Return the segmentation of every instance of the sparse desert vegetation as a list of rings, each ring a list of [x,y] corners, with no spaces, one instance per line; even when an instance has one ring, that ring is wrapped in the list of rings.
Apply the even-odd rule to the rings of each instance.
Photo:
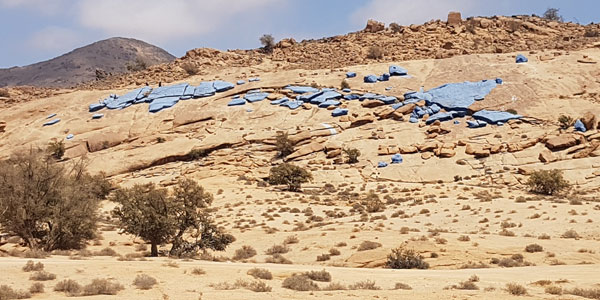
[[[494,299],[569,297],[599,299],[598,282],[600,215],[600,140],[599,25],[563,21],[557,8],[541,16],[474,17],[452,13],[446,19],[407,26],[369,21],[365,29],[345,35],[298,41],[266,35],[251,40],[260,48],[227,51],[205,48],[192,49],[172,62],[131,65],[129,73],[94,69],[96,81],[70,88],[6,87],[0,91],[0,299],[87,297],[187,299],[300,299],[321,297],[335,299],[459,298]],[[242,25],[253,12],[234,17]],[[137,56],[127,56],[119,63],[133,62]],[[177,23],[184,27],[192,24],[182,18]]]

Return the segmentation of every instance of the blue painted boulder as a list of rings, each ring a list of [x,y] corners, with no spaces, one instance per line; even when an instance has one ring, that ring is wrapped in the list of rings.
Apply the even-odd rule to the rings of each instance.
[[[337,117],[345,115],[349,114],[348,113],[348,109],[337,108],[332,111],[332,115],[333,117]]]
[[[579,119],[575,122],[574,127],[574,129],[577,131],[582,132],[586,132],[587,130],[587,129],[583,122]]]
[[[389,68],[389,72],[390,76],[404,76],[408,74],[407,70],[399,66],[395,65],[391,65]]]
[[[61,121],[61,119],[59,118],[55,119],[54,119],[43,124],[43,126],[50,126],[55,124]]]
[[[219,80],[213,82],[213,86],[217,93],[218,92],[223,92],[234,88],[234,85],[231,83]]]
[[[376,83],[378,81],[378,77],[375,75],[368,75],[364,77],[364,82],[367,83]]]
[[[236,98],[232,100],[228,103],[228,106],[237,106],[246,104],[246,100],[243,98]]]
[[[244,97],[247,101],[251,103],[261,101],[268,97],[269,93],[259,92],[257,93],[249,93],[244,96]]]
[[[391,159],[391,163],[394,164],[398,164],[403,162],[403,156],[402,158],[401,154],[394,154]]]
[[[357,76],[358,75],[354,72],[347,72],[346,74],[346,78],[353,78]]]
[[[388,163],[381,161],[382,162],[378,162],[378,168],[384,168],[388,166]]]
[[[525,55],[519,54],[516,57],[516,63],[524,63],[528,62],[528,61],[527,57],[523,56]]]
[[[483,121],[489,124],[505,123],[509,120],[522,118],[522,116],[517,114],[513,114],[509,112],[502,111],[482,110],[471,115],[477,120]]]
[[[98,111],[102,109],[106,106],[104,103],[94,103],[89,105],[89,112],[94,112]]]
[[[287,86],[284,88],[291,91],[294,93],[298,94],[311,93],[315,93],[319,92],[319,89],[313,87],[307,86],[295,86],[289,85],[291,86]]]

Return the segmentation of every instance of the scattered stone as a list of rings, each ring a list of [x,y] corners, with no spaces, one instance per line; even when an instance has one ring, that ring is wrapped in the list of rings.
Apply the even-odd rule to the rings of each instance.
[[[597,121],[596,117],[593,113],[588,111],[588,112],[585,113],[584,116],[580,119],[584,126],[587,130],[592,130],[596,128]]]
[[[557,159],[554,155],[553,153],[546,149],[541,151],[538,157],[541,162],[547,163],[556,161]]]
[[[552,151],[557,151],[569,148],[578,144],[580,142],[579,141],[576,137],[571,134],[563,134],[558,136],[549,138],[545,142],[546,147]]]
[[[364,30],[364,32],[373,33],[380,32],[378,31],[383,31],[385,28],[385,24],[381,22],[376,21],[371,19],[369,19],[366,26]]]
[[[447,19],[447,23],[449,26],[460,25],[462,22],[462,17],[460,12],[449,12],[448,15]]]

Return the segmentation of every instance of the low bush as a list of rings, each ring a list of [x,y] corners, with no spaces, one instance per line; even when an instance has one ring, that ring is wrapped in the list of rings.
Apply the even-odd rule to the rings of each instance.
[[[312,280],[316,281],[325,282],[330,282],[332,278],[330,273],[323,269],[324,270],[318,271],[312,271],[304,273],[304,275],[305,275]]]
[[[283,288],[289,289],[297,291],[315,291],[319,290],[319,286],[312,281],[312,280],[305,275],[296,274],[285,279],[282,284]]]
[[[423,260],[422,256],[411,249],[405,249],[403,246],[398,248],[394,249],[387,259],[386,266],[393,269],[429,269],[429,264]]]
[[[525,251],[529,253],[541,252],[543,251],[543,247],[541,245],[537,244],[530,244],[525,247]]]
[[[273,245],[273,246],[267,249],[265,253],[265,254],[269,255],[280,254],[284,254],[289,252],[290,250],[290,248],[284,245]]]
[[[133,284],[137,289],[146,290],[152,289],[154,285],[155,285],[159,282],[156,279],[148,275],[144,274],[138,274],[135,279],[134,278]]]
[[[247,274],[257,279],[271,280],[273,278],[272,274],[269,270],[260,268],[253,268],[249,270],[248,269]]]
[[[91,283],[83,287],[83,295],[87,296],[98,295],[116,295],[120,291],[124,289],[123,285],[116,282],[111,281],[108,279],[94,279]]]
[[[378,46],[372,46],[368,49],[367,58],[370,59],[382,59],[384,55],[384,52],[382,47]]]
[[[4,300],[19,299],[27,299],[31,297],[31,294],[28,292],[19,290],[15,290],[9,286],[5,285],[0,285],[0,299]]]
[[[292,192],[297,191],[301,188],[301,184],[308,182],[312,179],[312,175],[309,171],[304,168],[287,163],[283,163],[278,166],[270,168],[269,183],[276,185],[282,184],[287,185],[287,189]]]
[[[374,281],[366,280],[364,281],[357,282],[347,287],[351,290],[379,290],[381,289],[379,286],[378,287]]]
[[[358,246],[357,251],[363,251],[375,249],[381,247],[382,245],[381,243],[369,241],[364,241]]]
[[[516,283],[510,283],[506,284],[506,290],[512,295],[519,296],[526,295],[527,293],[527,291],[525,287]]]
[[[361,154],[360,150],[359,150],[355,148],[347,148],[343,150],[347,157],[347,162],[351,164],[356,163],[358,162],[358,158]]]
[[[409,284],[399,282],[395,284],[394,289],[399,290],[412,290],[412,288]]]
[[[29,291],[32,294],[37,294],[44,293],[44,284],[40,283],[41,282],[38,282],[34,283],[30,286]],[[1,300],[1,296],[0,298]]]
[[[266,263],[285,264],[292,264],[292,261],[286,258],[280,254],[276,254],[266,258],[265,261]]]
[[[34,273],[30,276],[29,280],[38,281],[48,281],[56,279],[56,275],[45,271],[39,271]]]
[[[24,272],[41,271],[44,269],[44,264],[40,262],[34,263],[33,261],[29,260],[22,269]]]
[[[253,247],[246,245],[245,245],[241,247],[242,248],[236,250],[233,257],[233,260],[240,260],[247,259],[253,257],[257,254],[257,252]]]
[[[563,177],[562,171],[554,169],[555,170],[541,170],[535,171],[530,175],[526,184],[527,184],[532,192],[549,195],[553,195],[558,192],[569,187],[569,184]]]
[[[71,279],[66,279],[57,283],[54,288],[54,291],[60,292],[64,292],[67,296],[73,296],[78,295],[80,294],[82,290],[82,286],[78,283],[75,281]]]

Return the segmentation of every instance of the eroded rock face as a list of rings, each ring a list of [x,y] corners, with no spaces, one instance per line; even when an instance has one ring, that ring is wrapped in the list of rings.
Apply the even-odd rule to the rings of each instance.
[[[459,25],[462,23],[462,19],[461,14],[460,12],[449,12],[447,20],[447,24],[450,25]]]
[[[554,137],[552,137],[546,140],[545,144],[547,148],[553,151],[557,151],[569,148],[578,144],[580,142],[579,141],[574,135],[570,134],[564,134]]]
[[[595,115],[591,112],[586,112],[582,118],[580,119],[583,124],[584,124],[586,129],[588,130],[592,130],[596,128],[597,128],[597,119]]]
[[[371,19],[369,20],[368,20],[367,24],[364,30],[366,32],[375,33],[381,31],[383,31],[385,28],[385,24],[381,22],[379,22]]]
[[[102,133],[97,133],[87,138],[87,147],[89,152],[95,152],[110,148],[118,145],[124,142],[128,138],[126,134],[115,132],[106,132]]]

